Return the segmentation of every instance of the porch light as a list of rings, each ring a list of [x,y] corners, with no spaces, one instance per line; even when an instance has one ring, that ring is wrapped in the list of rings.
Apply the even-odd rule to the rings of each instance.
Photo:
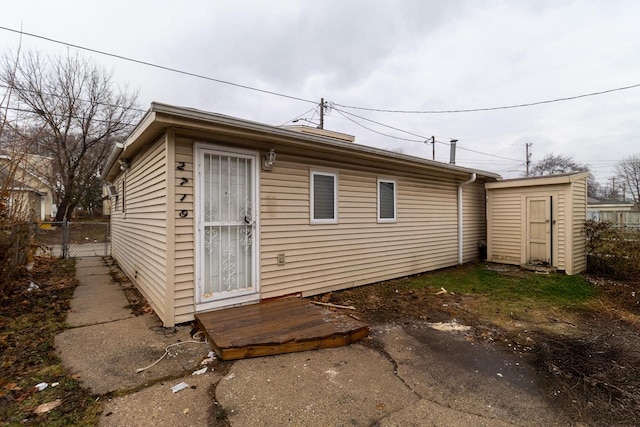
[[[274,162],[275,162],[276,158],[276,154],[274,150],[275,149],[270,149],[265,155],[263,164],[263,168],[266,170],[271,170]]]

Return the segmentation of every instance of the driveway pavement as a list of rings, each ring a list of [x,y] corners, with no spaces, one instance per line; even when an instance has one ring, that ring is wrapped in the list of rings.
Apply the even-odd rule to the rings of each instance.
[[[473,340],[463,333],[437,331],[424,324],[396,325],[373,325],[371,337],[351,346],[237,361],[223,364],[224,372],[210,371],[202,375],[192,375],[210,350],[206,344],[188,343],[190,326],[182,326],[173,331],[166,331],[154,315],[133,317],[113,291],[114,282],[107,281],[109,269],[117,268],[101,258],[77,260],[79,285],[68,321],[75,326],[57,336],[56,345],[66,367],[80,377],[81,383],[105,402],[100,426],[173,426],[177,425],[292,426],[448,426],[567,425],[567,421],[554,413],[537,383],[535,373],[514,354],[500,351]],[[169,349],[169,355],[150,369],[137,374],[137,368],[147,366],[164,354],[165,346],[182,343]],[[113,296],[101,300],[101,308],[90,302],[97,292],[104,292]],[[190,387],[174,393],[170,387],[184,381]]]

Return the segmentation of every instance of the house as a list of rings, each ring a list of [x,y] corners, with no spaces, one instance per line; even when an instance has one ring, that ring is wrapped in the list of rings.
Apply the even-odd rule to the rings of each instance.
[[[588,197],[587,210],[587,218],[598,221],[609,221],[618,226],[625,226],[640,227],[640,210],[631,202],[616,200],[599,200]]]
[[[36,220],[41,221],[49,220],[56,214],[53,192],[44,177],[51,167],[51,159],[47,157],[29,154],[21,154],[16,157],[8,154],[0,154],[0,189],[5,192],[3,203],[8,209],[12,218],[30,221]]]
[[[500,178],[496,174],[445,164],[356,144],[350,136],[325,130],[276,127],[197,110],[155,103],[126,140],[114,148],[102,172],[111,194],[112,256],[145,296],[166,326],[193,320],[194,313],[289,295],[307,296],[451,266],[478,259],[478,243],[486,238],[484,185]]]
[[[487,183],[487,220],[488,224],[487,245],[487,261],[516,265],[549,266],[564,271],[568,274],[576,274],[586,270],[586,241],[584,231],[584,223],[586,219],[587,182],[588,172],[505,180]]]

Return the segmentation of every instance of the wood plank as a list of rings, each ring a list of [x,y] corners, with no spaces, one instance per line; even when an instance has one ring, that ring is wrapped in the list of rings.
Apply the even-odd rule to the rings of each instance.
[[[346,335],[337,334],[326,339],[311,341],[293,342],[278,346],[260,345],[226,349],[223,352],[222,360],[233,360],[245,358],[266,356],[296,352],[314,350],[344,346],[348,345],[361,339],[368,335],[368,327],[366,330],[358,331],[354,334]]]
[[[230,360],[342,346],[355,342],[367,336],[369,329],[367,325],[341,313],[337,313],[297,298],[282,298],[262,303],[196,314],[196,321],[198,328],[204,331],[213,349],[222,360]]]
[[[296,300],[282,304],[277,304],[267,303],[263,304],[267,309],[257,311],[253,310],[247,315],[236,310],[233,318],[222,321],[217,321],[214,327],[208,329],[215,333],[219,344],[223,346],[234,346],[233,341],[239,337],[247,338],[263,336],[265,334],[272,334],[276,331],[281,330],[293,330],[301,324],[307,322],[310,317],[307,307],[308,303],[298,304],[293,304]],[[321,321],[316,317],[313,322],[317,322]],[[255,338],[259,341],[262,338]]]

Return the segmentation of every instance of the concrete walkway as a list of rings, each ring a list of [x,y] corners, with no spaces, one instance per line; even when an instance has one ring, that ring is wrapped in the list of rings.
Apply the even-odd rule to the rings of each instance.
[[[68,329],[56,336],[55,344],[64,365],[71,373],[77,375],[82,385],[96,395],[106,400],[100,424],[105,426],[186,425],[206,425],[211,401],[207,392],[210,386],[219,380],[220,374],[210,372],[197,376],[191,376],[193,371],[201,368],[200,361],[207,356],[210,349],[206,343],[185,343],[171,348],[168,355],[155,366],[140,373],[135,370],[150,365],[163,355],[168,345],[191,340],[189,326],[166,330],[155,315],[134,316],[129,308],[129,304],[119,284],[112,279],[112,273],[121,274],[112,261],[101,258],[85,258],[76,260],[76,276],[79,282],[71,302],[71,310],[67,318]],[[171,392],[171,387],[185,381],[190,387],[177,393]],[[119,396],[110,399],[110,394]]]
[[[132,316],[119,285],[111,280],[110,273],[117,268],[108,261],[94,258],[77,260],[78,285],[68,319],[70,328],[56,337],[56,345],[65,366],[79,377],[82,384],[105,401],[100,423],[104,426],[205,426],[210,425],[263,426],[372,426],[500,426],[523,425],[537,426],[566,425],[568,421],[555,414],[537,383],[536,375],[518,356],[472,340],[465,334],[436,331],[422,324],[374,326],[371,339],[346,347],[242,360],[226,366],[230,369],[223,375],[217,372],[191,376],[210,349],[202,343],[188,343],[172,348],[168,357],[144,372],[136,373],[136,369],[147,366],[162,356],[167,345],[190,340],[190,326],[178,327],[175,332],[164,330],[155,315]],[[183,381],[191,387],[176,393],[169,388]]]

